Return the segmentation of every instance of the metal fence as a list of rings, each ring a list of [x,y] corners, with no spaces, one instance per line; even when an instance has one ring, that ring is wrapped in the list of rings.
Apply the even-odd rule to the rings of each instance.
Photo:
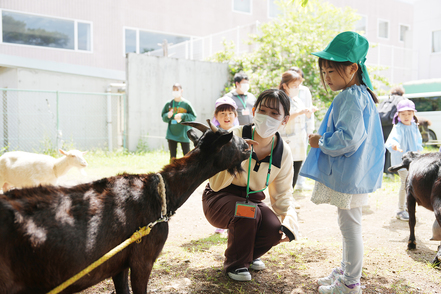
[[[86,150],[95,149],[105,149],[112,150],[116,147],[125,147],[125,132],[126,126],[125,119],[126,97],[125,93],[98,93],[28,90],[0,88],[1,95],[0,112],[2,116],[0,120],[0,146],[9,150],[18,150],[32,152],[42,152],[61,148]]]
[[[259,21],[255,23],[241,26],[214,34],[203,37],[193,37],[189,40],[177,44],[171,45],[167,47],[167,57],[190,59],[193,60],[204,60],[217,52],[224,50],[224,42],[234,42],[236,54],[241,54],[246,52],[250,52],[254,49],[254,45],[248,45],[247,42],[250,34],[258,34]],[[145,53],[145,54],[153,56],[164,56],[164,50],[162,49],[155,50]]]

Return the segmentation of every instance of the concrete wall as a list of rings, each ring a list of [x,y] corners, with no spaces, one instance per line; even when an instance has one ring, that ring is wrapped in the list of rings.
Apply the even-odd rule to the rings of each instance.
[[[122,127],[119,122],[121,118],[122,98],[115,96],[107,97],[106,90],[110,89],[112,93],[117,93],[117,88],[108,86],[112,83],[119,82],[114,80],[75,75],[23,68],[0,68],[0,87],[19,90],[3,91],[0,108],[2,115],[0,122],[0,147],[9,146],[11,150],[36,151],[49,147],[56,148],[60,147],[58,131],[61,131],[61,139],[69,145],[73,144],[75,148],[86,150],[94,148],[107,149],[110,143],[114,149],[122,145]],[[108,108],[111,104],[111,125],[108,120]],[[102,93],[102,95],[93,95],[84,93]],[[109,137],[109,124],[111,128],[111,141]],[[57,100],[57,94],[53,91],[59,91]]]
[[[432,31],[441,30],[441,0],[420,0],[415,3],[415,31],[417,32],[414,37],[414,44],[415,48],[419,48],[418,57],[418,72],[419,74],[418,79],[441,78],[441,52],[436,53],[432,52]]]
[[[220,97],[222,91],[228,79],[228,65],[224,64],[198,61],[150,56],[135,54],[128,54],[126,70],[127,74],[128,120],[128,150],[134,151],[141,139],[151,149],[163,148],[168,149],[165,137],[167,124],[162,121],[161,112],[165,104],[172,99],[172,85],[179,82],[183,88],[183,97],[190,101],[197,114],[197,121],[202,122],[212,118],[215,100]]]

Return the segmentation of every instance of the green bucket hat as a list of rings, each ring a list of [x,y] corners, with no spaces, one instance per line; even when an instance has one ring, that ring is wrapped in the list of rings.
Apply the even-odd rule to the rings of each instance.
[[[368,73],[367,69],[365,65],[366,57],[369,47],[369,43],[366,38],[362,36],[355,32],[347,31],[339,34],[333,39],[323,51],[315,52],[311,54],[320,57],[324,59],[338,62],[342,62],[349,61],[355,63],[359,65],[362,71],[362,78],[367,87],[373,89]]]

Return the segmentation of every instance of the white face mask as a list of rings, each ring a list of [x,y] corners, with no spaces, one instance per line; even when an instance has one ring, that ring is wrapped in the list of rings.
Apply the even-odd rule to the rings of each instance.
[[[172,93],[174,98],[178,98],[181,97],[181,91],[173,91]]]
[[[240,89],[245,93],[247,93],[250,87],[251,86],[247,83],[243,84],[240,84]]]
[[[281,123],[282,122],[278,120],[267,115],[256,113],[253,119],[253,121],[255,125],[257,133],[263,138],[267,138],[274,135],[277,131]]]
[[[299,87],[295,88],[289,88],[289,97],[292,98],[298,96],[299,92]]]

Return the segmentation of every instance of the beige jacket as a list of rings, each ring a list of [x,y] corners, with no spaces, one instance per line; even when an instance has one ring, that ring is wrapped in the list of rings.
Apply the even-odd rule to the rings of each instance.
[[[274,147],[271,172],[269,182],[268,191],[272,208],[281,221],[282,225],[292,232],[297,241],[299,237],[297,215],[293,203],[293,190],[292,186],[293,172],[293,162],[290,147],[283,141],[278,133],[275,134],[278,138],[276,146]],[[232,184],[243,187],[247,187],[247,180],[249,163],[249,159],[242,162],[243,172],[239,174],[231,175],[226,171],[221,172],[209,179],[211,189],[216,192]],[[265,187],[269,164],[269,156],[259,162],[254,152],[251,162],[250,189],[254,191],[261,190]],[[251,139],[251,125],[239,126],[232,129],[233,133],[240,137]]]

